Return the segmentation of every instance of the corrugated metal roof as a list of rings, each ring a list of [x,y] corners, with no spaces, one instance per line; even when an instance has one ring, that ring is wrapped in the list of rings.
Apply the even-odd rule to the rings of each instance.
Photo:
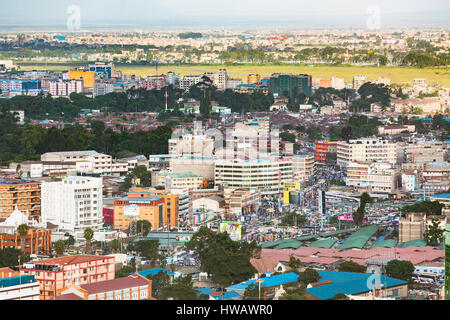
[[[371,247],[372,248],[382,247],[385,248],[394,248],[397,243],[397,241],[393,239],[389,239],[387,240],[379,241],[374,243]]]
[[[339,249],[346,249],[357,248],[362,249],[368,240],[376,233],[378,229],[378,225],[371,225],[357,231],[354,233],[341,245]]]
[[[163,268],[153,268],[155,269],[151,269],[139,271],[137,272],[142,276],[147,277],[148,275],[152,275],[152,276],[157,274],[161,271],[165,272],[169,275],[175,275],[175,273],[169,270],[167,270]],[[135,274],[134,271],[133,273],[129,273],[131,274]]]
[[[315,241],[308,245],[309,247],[320,248],[331,248],[337,240],[337,238],[326,238],[324,239],[320,239]]]
[[[266,287],[272,287],[282,285],[288,283],[298,282],[297,281],[299,275],[295,273],[291,272],[292,273],[287,273],[268,277],[260,278],[260,279],[264,281],[261,283],[261,288]],[[250,285],[256,283],[256,280],[249,280],[244,282],[230,286],[225,289],[229,290],[244,290]]]
[[[306,289],[306,291],[322,300],[332,299],[337,293],[352,294],[358,294],[370,291],[368,284],[374,284],[375,278],[373,281],[369,278],[374,275],[370,274],[329,271],[318,270],[320,277],[320,281],[330,281],[333,283]],[[387,288],[404,284],[408,282],[380,275],[378,279],[383,286],[382,288]]]

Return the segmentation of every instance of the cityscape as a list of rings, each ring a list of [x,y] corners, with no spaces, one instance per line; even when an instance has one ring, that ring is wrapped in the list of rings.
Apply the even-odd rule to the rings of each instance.
[[[176,315],[272,315],[272,302],[287,300],[320,301],[339,300],[450,300],[450,177],[450,5],[443,1],[390,3],[386,1],[344,1],[341,7],[332,1],[318,0],[316,5],[302,1],[280,0],[285,9],[268,10],[266,0],[209,4],[204,1],[129,1],[136,12],[114,0],[62,2],[51,0],[29,3],[21,0],[5,4],[0,16],[0,300],[156,300],[183,300],[190,304],[176,304]],[[207,301],[237,302],[213,311]]]

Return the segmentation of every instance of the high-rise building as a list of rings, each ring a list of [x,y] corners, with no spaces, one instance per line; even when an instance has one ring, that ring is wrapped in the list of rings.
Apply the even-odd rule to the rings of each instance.
[[[28,211],[31,218],[38,218],[41,214],[41,189],[40,184],[42,183],[38,181],[19,179],[5,179],[0,181],[0,218],[8,218],[16,208],[23,212],[27,212]]]
[[[73,234],[78,239],[84,239],[84,230],[89,227],[94,230],[102,227],[103,221],[102,178],[74,176],[70,176],[61,181],[53,182],[42,182],[42,219],[43,223],[49,222],[59,226],[59,228]]]
[[[49,93],[51,96],[60,97],[66,97],[70,96],[71,93],[82,93],[84,88],[83,79],[77,79],[67,80],[60,79],[56,80],[51,80],[49,83]]]
[[[175,88],[179,88],[180,86],[180,75],[170,71],[166,74],[165,82],[166,80],[166,85],[171,85]]]
[[[75,70],[69,70],[68,75],[70,80],[77,79],[82,79],[83,81],[84,87],[88,87],[91,88],[94,86],[95,80],[95,74],[93,71]]]
[[[272,92],[274,96],[284,96],[286,95],[291,98],[297,97],[298,95],[303,94],[309,98],[312,94],[312,79],[310,75],[304,74],[297,75],[291,74],[272,74],[270,81],[270,87]]]
[[[354,76],[353,81],[353,89],[357,91],[358,91],[361,86],[365,83],[367,82],[366,76]]]
[[[324,140],[326,141],[316,141],[315,144],[315,160],[318,162],[322,163],[326,163],[327,161],[327,157],[329,153],[336,153],[337,151],[337,141],[328,141]]]
[[[396,164],[397,160],[397,143],[386,140],[375,138],[363,138],[358,140],[340,141],[337,144],[337,165],[345,167],[351,162],[383,162],[391,164]]]
[[[294,182],[293,167],[292,159],[286,158],[287,159],[259,160],[248,160],[248,161],[233,159],[235,160],[217,160],[215,166],[215,185],[223,185],[224,187],[256,189],[260,190],[262,196],[268,196],[275,197],[281,194],[285,182]]]

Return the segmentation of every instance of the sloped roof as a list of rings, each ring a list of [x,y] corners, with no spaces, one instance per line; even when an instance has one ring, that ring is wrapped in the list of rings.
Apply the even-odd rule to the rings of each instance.
[[[413,240],[405,242],[402,246],[402,248],[413,247],[425,247],[427,244],[425,240],[423,239],[416,239],[418,240]]]
[[[393,239],[389,239],[387,240],[379,241],[374,243],[371,247],[372,248],[382,247],[385,248],[394,248],[397,243],[397,241]]]
[[[329,271],[318,270],[320,277],[320,281],[330,281],[333,283],[324,285],[306,289],[306,291],[322,300],[332,299],[337,293],[352,294],[358,294],[370,291],[368,286],[368,282],[375,283],[368,278],[374,275],[371,274]],[[389,277],[381,275],[378,279],[383,286],[382,288],[387,288],[400,285],[407,284],[407,282]]]
[[[139,271],[138,272],[141,276],[146,277],[149,275],[153,275],[152,276],[157,274],[161,271],[165,272],[169,275],[174,275],[175,273],[169,270],[167,270],[163,268],[153,268],[155,269],[151,269]],[[134,272],[130,274],[135,274]]]
[[[299,275],[295,273],[291,272],[292,273],[287,273],[271,276],[269,277],[259,278],[264,281],[261,284],[261,288],[266,287],[272,287],[282,285],[288,283],[298,282],[297,281]],[[248,280],[228,287],[225,289],[230,290],[244,290],[249,286],[255,283],[257,284],[256,280]]]
[[[331,248],[337,240],[336,238],[331,238],[331,237],[329,238],[319,239],[315,241],[308,245],[309,247],[322,248]]]
[[[354,233],[341,245],[339,249],[346,249],[357,248],[362,249],[368,240],[376,233],[378,229],[378,225],[371,225],[357,231]]]

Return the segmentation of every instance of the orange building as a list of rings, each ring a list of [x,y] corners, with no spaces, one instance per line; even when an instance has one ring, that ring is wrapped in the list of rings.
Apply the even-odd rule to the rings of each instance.
[[[179,194],[171,194],[164,190],[155,190],[137,187],[135,188],[131,188],[127,196],[114,201],[114,228],[123,230],[129,228],[130,221],[133,219],[142,220],[148,220],[151,224],[151,230],[156,230],[159,228],[163,228],[169,226],[174,227],[178,225],[178,204]]]
[[[0,180],[0,218],[8,218],[16,206],[20,211],[24,212],[28,211],[30,215],[30,218],[36,218],[40,217],[41,192],[40,187],[40,182],[36,181],[20,179],[6,179],[4,180]]]
[[[45,230],[42,228],[32,228],[34,229],[29,229],[28,233],[24,240],[25,247],[24,252],[27,254],[41,254],[50,253],[52,246],[51,238],[52,230]],[[17,232],[16,234],[0,234],[0,249],[7,248],[12,248],[21,249],[21,241],[20,236]]]
[[[75,79],[83,79],[83,83],[84,87],[94,87],[95,80],[94,75],[96,74],[92,71],[74,70],[69,70],[69,78],[70,80]]]
[[[81,285],[90,284],[115,279],[115,261],[114,257],[85,255],[77,255],[75,256],[67,256],[27,263],[23,264],[19,274],[24,275],[34,275],[35,279],[40,282],[40,300],[53,300],[59,294],[60,290],[71,285]]]
[[[178,194],[171,193],[170,190],[160,189],[162,190],[156,189],[144,188],[140,187],[130,188],[130,192],[129,196],[133,197],[134,196],[139,197],[143,194],[150,196],[162,197],[164,200],[164,205],[163,220],[160,226],[166,227],[168,224],[171,227],[178,227],[179,211],[179,199],[180,195]]]
[[[315,160],[322,163],[326,163],[327,159],[327,154],[331,152],[337,152],[337,141],[315,141]]]
[[[20,274],[20,272],[7,267],[3,268],[0,268],[0,279],[13,277],[21,275]]]
[[[129,276],[101,282],[81,285],[72,285],[59,290],[56,300],[157,300],[152,297],[152,281],[139,274],[134,274]]]
[[[327,88],[332,87],[332,80],[330,79],[320,79],[319,83],[319,87]]]
[[[249,74],[247,77],[247,84],[254,84],[259,83],[261,79],[259,74]]]

